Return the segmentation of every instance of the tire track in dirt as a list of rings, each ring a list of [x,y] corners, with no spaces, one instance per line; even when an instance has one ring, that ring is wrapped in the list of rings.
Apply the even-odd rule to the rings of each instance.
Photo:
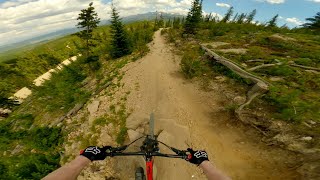
[[[155,112],[155,122],[157,130],[162,129],[163,131],[159,137],[163,142],[180,149],[186,149],[189,145],[196,149],[204,149],[208,151],[210,160],[217,166],[228,174],[234,179],[300,179],[296,172],[287,167],[286,163],[291,160],[294,160],[294,155],[280,149],[269,147],[258,141],[259,138],[252,137],[242,128],[238,128],[231,124],[233,120],[221,105],[226,100],[224,95],[218,87],[214,90],[209,92],[204,92],[198,89],[197,86],[185,80],[180,72],[178,57],[173,54],[167,46],[159,30],[155,34],[154,42],[150,46],[150,53],[138,61],[130,63],[122,70],[126,71],[123,81],[125,84],[123,88],[131,92],[127,100],[127,108],[133,112],[127,120],[127,125],[128,129],[141,133],[146,132],[144,128],[148,121],[149,113]],[[170,159],[156,158],[155,163],[157,174],[157,179],[204,179],[205,177],[197,167],[179,159]],[[137,166],[143,166],[143,159],[131,157],[116,157],[116,161],[115,169],[121,179],[129,179],[134,177],[134,171]]]

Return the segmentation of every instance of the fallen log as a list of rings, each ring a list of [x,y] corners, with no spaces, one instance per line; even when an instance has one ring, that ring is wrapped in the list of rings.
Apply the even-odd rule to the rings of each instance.
[[[259,77],[252,74],[244,70],[238,65],[230,60],[226,59],[227,58],[222,57],[215,53],[211,50],[202,45],[201,44],[202,49],[206,51],[209,56],[217,61],[221,64],[227,67],[232,71],[242,77],[246,79],[248,79],[254,82],[255,83],[259,83],[257,82],[263,83],[267,85],[271,85],[270,83],[264,80]]]
[[[99,88],[94,92],[92,94],[93,96],[97,95],[102,91],[107,88],[112,84],[112,82],[108,82],[108,83],[104,85]]]
[[[294,64],[289,64],[290,66],[297,67],[304,69],[311,70],[320,71],[320,68],[317,68],[306,66],[296,64],[292,63]]]
[[[254,71],[258,69],[265,68],[266,67],[279,66],[283,64],[282,62],[277,62],[279,63],[269,64],[264,64],[257,66],[256,66],[247,70],[251,71]]]
[[[69,111],[66,115],[68,117],[70,117],[75,114],[81,109],[82,109],[82,107],[86,104],[84,103],[79,103],[75,105],[74,108]]]
[[[243,78],[248,79],[255,83],[255,85],[248,91],[247,95],[246,102],[239,106],[240,107],[235,110],[236,115],[240,121],[241,121],[246,124],[250,125],[256,129],[264,135],[267,136],[267,134],[261,130],[252,123],[244,120],[242,113],[243,108],[248,105],[252,102],[254,98],[265,93],[269,90],[269,85],[271,85],[270,83],[257,76],[254,75],[241,68],[240,66],[230,60],[227,59],[215,53],[211,50],[202,45],[201,46],[203,50],[205,50],[207,55],[208,55],[215,60]]]
[[[257,59],[253,60],[248,60],[245,62],[265,62],[267,60],[260,59]]]

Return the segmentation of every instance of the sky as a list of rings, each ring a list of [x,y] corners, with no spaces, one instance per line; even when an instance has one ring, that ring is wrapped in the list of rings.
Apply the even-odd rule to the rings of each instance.
[[[68,28],[73,28],[77,23],[77,17],[81,9],[86,8],[91,1],[93,4],[99,16],[102,20],[110,18],[110,10],[111,0],[0,0],[0,46],[9,44],[45,34]],[[277,14],[279,14],[279,18],[278,25],[286,24],[290,27],[295,27],[304,23],[306,18],[314,16],[320,9],[320,0],[203,0],[203,8],[204,14],[212,13],[221,18],[226,13],[229,7],[233,6],[236,13],[248,13],[254,9],[257,9],[256,20],[262,23],[267,21]],[[122,17],[131,15],[157,11],[162,12],[182,14],[186,14],[191,5],[191,0],[113,0]]]

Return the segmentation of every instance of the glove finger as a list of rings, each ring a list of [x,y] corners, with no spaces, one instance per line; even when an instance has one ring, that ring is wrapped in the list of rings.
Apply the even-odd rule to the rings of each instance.
[[[192,154],[196,153],[195,152],[192,148],[188,148],[187,151],[188,151]]]
[[[111,146],[103,146],[101,149],[101,151],[105,152],[106,150],[111,149]]]

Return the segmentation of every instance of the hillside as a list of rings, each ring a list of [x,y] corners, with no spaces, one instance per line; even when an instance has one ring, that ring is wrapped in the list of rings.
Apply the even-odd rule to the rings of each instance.
[[[37,43],[7,52],[5,61],[0,64],[0,179],[41,179],[51,173],[60,177],[67,174],[55,171],[73,166],[68,163],[81,165],[74,177],[80,179],[135,179],[136,167],[143,167],[147,173],[145,162],[148,158],[153,165],[154,179],[166,179],[189,180],[210,178],[204,167],[212,167],[210,172],[219,171],[225,178],[240,179],[319,179],[320,157],[320,36],[318,27],[307,26],[291,29],[285,26],[278,27],[276,21],[278,14],[266,23],[258,23],[254,21],[256,9],[249,14],[239,14],[233,16],[233,6],[228,10],[226,15],[220,18],[211,14],[203,15],[201,0],[194,0],[187,17],[169,14],[158,15],[154,13],[139,14],[121,19],[116,8],[112,5],[112,25],[97,26],[99,20],[92,3],[78,15],[84,31],[50,39],[57,34],[33,38]],[[11,95],[21,88],[29,88],[33,93],[24,99],[20,105]],[[41,75],[50,72],[51,77],[37,85],[32,82]],[[141,156],[113,157],[124,152],[137,152]],[[204,161],[193,164],[190,156],[193,152],[193,159],[200,154]],[[147,135],[151,126],[155,127],[155,137]],[[78,152],[90,146],[104,147],[86,151]],[[199,152],[187,151],[187,148],[207,151]],[[149,119],[151,113],[155,115],[154,124]],[[154,157],[160,153],[170,153],[162,157]],[[69,63],[59,66],[65,59]],[[213,163],[215,167],[205,166]],[[86,13],[91,13],[89,20]],[[228,3],[219,5],[227,7]]]
[[[19,56],[23,55],[23,53],[33,49],[34,48],[41,45],[41,44],[45,46],[51,43],[47,41],[50,41],[55,40],[67,35],[75,33],[79,31],[77,28],[73,28],[69,29],[63,29],[58,31],[43,35],[19,42],[11,44],[8,44],[0,46],[0,63],[8,61],[13,59]],[[126,24],[138,21],[142,21],[146,20],[149,21],[153,21],[159,13],[154,12],[150,12],[148,13],[140,14],[128,16],[123,18],[122,21]],[[182,18],[184,16],[177,14],[162,13],[163,18],[166,19],[172,19],[176,17]],[[110,25],[110,20],[102,20],[99,26],[103,26]]]
[[[308,168],[313,167],[320,167],[314,160],[319,158],[320,143],[319,139],[320,131],[320,96],[319,92],[320,82],[320,54],[319,33],[302,29],[293,29],[274,27],[268,27],[260,25],[232,22],[227,23],[214,21],[201,22],[195,35],[186,35],[182,26],[170,25],[174,28],[162,30],[162,34],[166,35],[168,41],[182,57],[181,68],[187,78],[200,80],[204,90],[213,91],[217,88],[212,85],[213,82],[219,82],[230,87],[224,94],[230,100],[223,106],[235,119],[254,128],[263,135],[263,141],[272,146],[278,146],[304,155],[304,160],[299,171],[305,173],[306,179],[316,176],[314,171]],[[263,91],[257,94],[255,82],[241,75],[236,69],[241,69],[249,74],[260,79],[268,85],[267,91]],[[231,62],[236,68],[227,67],[220,59]],[[241,94],[238,96],[231,95],[236,92]],[[216,54],[208,54],[212,52]]]
[[[95,30],[96,42],[100,46],[95,46],[93,50],[97,55],[94,61],[88,61],[84,58],[78,58],[78,60],[62,70],[53,73],[50,81],[45,82],[42,86],[38,87],[32,85],[32,80],[46,71],[54,67],[61,61],[73,53],[78,53],[83,45],[77,36],[68,36],[51,42],[46,45],[50,47],[41,46],[37,47],[29,54],[16,61],[1,66],[1,95],[11,94],[16,88],[26,86],[30,88],[33,93],[24,103],[19,106],[12,107],[13,113],[7,118],[0,117],[0,131],[1,135],[0,142],[0,155],[1,159],[0,168],[1,172],[0,179],[40,179],[50,172],[59,167],[61,162],[68,158],[60,153],[65,151],[66,141],[68,130],[63,125],[74,113],[74,109],[78,109],[85,105],[91,96],[99,93],[107,87],[111,87],[115,88],[119,86],[115,81],[122,76],[119,71],[124,65],[145,55],[148,51],[146,44],[152,40],[153,28],[149,22],[136,22],[125,26],[135,31],[129,34],[132,43],[133,53],[130,55],[118,60],[111,59],[109,53],[110,43],[107,37],[110,30],[108,26],[100,27]],[[114,133],[118,138],[118,143],[123,143],[126,133]],[[87,139],[82,136],[83,139],[79,139],[78,143],[86,144]],[[71,46],[68,50],[64,47],[67,45]],[[1,106],[3,107],[3,99],[1,99]],[[123,122],[114,122],[123,125]]]

